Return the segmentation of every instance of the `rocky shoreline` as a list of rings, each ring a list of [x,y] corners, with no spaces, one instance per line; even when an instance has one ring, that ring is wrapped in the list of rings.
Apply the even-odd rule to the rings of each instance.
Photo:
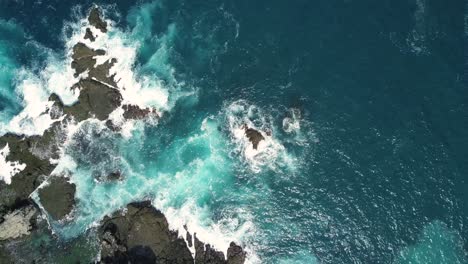
[[[69,88],[79,92],[78,101],[70,106],[64,105],[57,94],[50,95],[49,100],[51,105],[47,112],[55,122],[42,136],[28,136],[9,134],[0,137],[0,150],[8,145],[10,151],[4,160],[26,165],[23,169],[11,177],[11,183],[0,180],[0,263],[49,263],[40,252],[28,252],[28,256],[19,254],[21,245],[42,235],[54,238],[45,218],[60,221],[73,216],[75,204],[80,202],[75,199],[76,185],[69,180],[69,175],[53,174],[56,165],[50,160],[58,160],[61,154],[60,150],[66,139],[66,129],[72,122],[80,122],[92,118],[102,121],[113,131],[119,131],[119,124],[110,118],[111,113],[121,107],[123,119],[161,118],[156,109],[147,108],[143,109],[136,105],[123,104],[123,99],[116,82],[109,71],[117,61],[115,57],[97,65],[96,57],[108,54],[106,50],[89,48],[84,42],[78,42],[72,49],[72,66],[79,81]],[[95,263],[217,263],[240,264],[245,262],[246,252],[233,242],[226,253],[215,250],[207,241],[203,242],[188,230],[186,234],[180,234],[170,229],[166,218],[160,211],[153,207],[148,200],[129,204],[124,208],[104,218],[97,229],[96,241],[98,253],[95,257]],[[103,20],[99,9],[95,7],[90,10],[88,19],[90,27],[86,28],[86,32],[82,39],[94,42],[99,34],[107,33],[107,22]],[[246,130],[246,134],[255,146],[264,138],[253,130]],[[103,176],[113,181],[125,176],[118,172]],[[70,243],[65,246],[65,252],[77,250],[79,244]],[[31,199],[33,193],[37,193],[38,199]]]

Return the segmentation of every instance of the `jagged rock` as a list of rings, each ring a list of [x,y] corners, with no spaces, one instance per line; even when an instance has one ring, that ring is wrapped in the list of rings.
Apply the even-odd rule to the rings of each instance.
[[[99,9],[96,7],[94,7],[91,11],[89,16],[88,19],[89,23],[100,30],[104,33],[108,32],[107,31],[107,23],[101,19],[101,17]]]
[[[110,113],[120,106],[122,99],[120,92],[116,89],[110,87],[98,81],[90,79],[79,80],[77,84],[80,90],[80,94],[76,103],[70,106],[64,106],[60,99],[54,94],[48,99],[54,102],[54,107],[61,107],[61,111],[65,114],[73,118],[77,121],[82,121],[92,117],[95,117],[100,120],[106,120],[109,116]]]
[[[91,69],[95,67],[96,61],[95,56],[101,56],[106,54],[106,52],[100,49],[96,50],[90,48],[83,43],[79,42],[73,48],[72,60],[73,59],[71,66],[75,71],[75,77],[86,71]]]
[[[196,234],[194,234],[195,254],[195,264],[202,264],[206,263],[215,264],[225,264],[226,262],[225,257],[223,253],[212,248],[210,244],[206,244],[206,245],[197,238]]]
[[[95,38],[90,28],[86,28],[86,30],[85,34],[84,39],[88,39],[92,42],[96,41],[95,40]]]
[[[87,113],[87,116],[91,115],[95,115],[99,120],[104,120],[108,118],[109,114],[117,108],[121,104],[122,98],[121,94],[117,89],[111,88],[97,81],[87,79],[80,81],[81,91],[78,100],[79,100],[78,104],[74,104],[75,108],[70,107],[68,112],[74,111],[76,115],[83,113]]]
[[[44,160],[54,159],[58,159],[60,155],[60,148],[65,141],[67,136],[63,126],[62,122],[58,121],[54,123],[45,131],[42,136],[33,136],[29,138],[31,145],[30,152],[37,157]]]
[[[143,119],[149,116],[149,115],[153,115],[158,118],[158,114],[154,111],[156,110],[148,108],[141,109],[139,106],[135,105],[123,105],[122,107],[124,111],[123,115],[125,119]]]
[[[62,219],[71,212],[74,207],[75,201],[75,196],[76,188],[75,184],[69,182],[68,178],[60,176],[52,176],[49,180],[49,184],[42,188],[38,191],[40,202],[44,208],[49,214],[53,219],[58,220]]]
[[[42,183],[46,176],[48,176],[55,167],[46,159],[41,159],[31,153],[31,148],[34,142],[31,138],[10,134],[0,137],[0,148],[3,148],[7,143],[9,147],[10,152],[6,159],[12,161],[17,161],[23,164],[27,164],[25,168],[11,178],[11,183],[7,185],[4,181],[0,181],[0,217],[2,213],[8,212],[10,208],[29,199],[29,195]]]
[[[192,236],[187,230],[186,235],[186,239],[189,247],[192,247],[193,245],[193,241],[192,243],[193,239]]]
[[[97,65],[89,71],[88,78],[96,80],[105,84],[113,88],[117,88],[117,84],[114,79],[114,75],[109,75],[110,70],[117,61],[117,59],[113,58],[99,65]]]
[[[150,202],[146,202],[132,203],[127,206],[125,212],[120,211],[115,213],[111,216],[104,219],[99,230],[102,245],[101,258],[102,263],[143,263],[193,263],[193,258],[183,239],[179,238],[177,232],[169,230],[167,221],[163,214],[152,206]]]
[[[237,245],[233,242],[231,242],[227,252],[227,264],[243,264],[245,261],[246,257],[246,253],[241,247]]]
[[[262,134],[258,131],[252,128],[247,128],[249,127],[245,126],[245,134],[249,140],[252,144],[254,149],[257,149],[259,142],[265,139]]]
[[[0,241],[5,240],[12,239],[16,239],[29,234],[32,227],[32,219],[37,213],[36,209],[32,204],[27,206],[21,207],[3,216],[2,220],[0,224]]]

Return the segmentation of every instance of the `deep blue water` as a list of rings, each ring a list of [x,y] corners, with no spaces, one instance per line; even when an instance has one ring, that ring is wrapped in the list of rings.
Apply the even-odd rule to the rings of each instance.
[[[134,178],[121,186],[95,186],[84,180],[80,194],[95,197],[83,203],[83,212],[100,211],[96,215],[87,214],[79,224],[85,226],[108,205],[96,202],[117,192],[123,197],[121,202],[147,196],[168,198],[167,206],[179,209],[191,201],[205,210],[202,218],[209,224],[232,220],[252,223],[255,228],[243,235],[243,241],[257,256],[261,263],[436,263],[468,263],[468,95],[466,2],[456,0],[445,2],[431,0],[383,1],[322,0],[314,1],[176,1],[117,1],[113,6],[102,0],[108,16],[140,42],[137,63],[139,74],[162,80],[166,86],[182,91],[196,91],[196,95],[179,99],[158,126],[145,127],[129,141],[109,143],[119,145],[119,153],[128,163],[126,169]],[[0,1],[0,119],[9,120],[22,109],[21,100],[15,93],[15,72],[25,66],[38,73],[43,67],[46,50],[64,55],[64,38],[70,35],[66,26],[85,14],[92,1]],[[277,159],[268,160],[258,171],[251,170],[249,163],[236,148],[229,127],[229,116],[250,120],[260,127],[272,130],[275,138],[284,148]],[[283,130],[282,121],[291,114],[292,108],[300,111],[300,130],[291,134]],[[256,108],[254,114],[232,111],[233,104]],[[80,233],[84,229],[71,226],[63,231]],[[77,173],[82,178],[93,169],[85,168]],[[208,128],[199,129],[205,119]]]

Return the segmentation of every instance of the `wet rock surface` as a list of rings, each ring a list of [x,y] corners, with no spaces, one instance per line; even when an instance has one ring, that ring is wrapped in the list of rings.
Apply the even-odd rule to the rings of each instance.
[[[88,18],[89,23],[93,26],[100,30],[101,32],[106,33],[107,31],[107,24],[101,17],[101,13],[99,9],[100,8],[94,7],[90,12],[90,14]]]
[[[46,159],[42,159],[32,154],[31,149],[34,143],[34,139],[11,134],[6,134],[0,138],[0,148],[3,148],[7,143],[10,149],[10,152],[6,159],[12,161],[18,161],[26,165],[25,169],[13,176],[10,185],[0,180],[0,214],[7,211],[16,204],[18,204],[29,199],[29,195],[42,183],[46,176],[50,174],[55,167]]]
[[[216,250],[211,246],[200,241],[194,233],[193,238],[194,242],[192,246],[192,235],[187,231],[186,237],[188,241],[188,246],[183,238],[180,237],[178,233],[169,229],[168,223],[165,217],[160,211],[153,207],[149,201],[130,203],[124,210],[116,212],[103,220],[99,229],[99,235],[101,242],[101,263],[186,263],[239,264],[244,263],[246,254],[241,247],[232,242],[227,253],[227,260],[222,252]],[[192,255],[188,247],[195,247],[195,259]]]
[[[197,237],[195,233],[193,237],[194,238],[195,256],[195,263],[198,264],[210,263],[217,264],[243,264],[245,261],[247,253],[241,247],[237,245],[233,242],[231,242],[227,252],[227,256],[225,257],[224,253],[213,248],[210,244],[206,244],[201,242]]]
[[[125,212],[120,211],[115,213],[110,217],[106,217],[102,222],[99,232],[101,240],[102,251],[101,252],[102,263],[128,263],[124,261],[143,263],[193,263],[193,258],[183,239],[178,237],[177,233],[170,230],[166,219],[163,214],[152,206],[150,202],[146,202],[132,203],[127,206]]]
[[[218,264],[226,263],[224,254],[223,253],[212,248],[210,244],[206,244],[206,245],[197,238],[196,234],[194,235],[195,257],[195,262],[196,264],[207,263],[214,263]]]
[[[38,192],[39,196],[40,202],[44,208],[49,214],[52,218],[56,220],[60,220],[69,214],[70,214],[74,207],[75,201],[75,196],[76,188],[75,184],[69,182],[68,178],[61,176],[57,176],[53,175],[48,181],[50,182],[44,187],[40,188]]]
[[[15,253],[19,244],[27,244],[32,238],[32,233],[43,233],[50,237],[52,232],[44,219],[39,232],[36,222],[40,213],[44,213],[54,220],[62,220],[72,213],[75,205],[76,186],[62,175],[50,175],[56,166],[49,160],[58,160],[62,154],[61,148],[67,139],[67,128],[72,121],[78,122],[93,118],[103,121],[109,125],[109,115],[116,109],[122,106],[124,118],[137,120],[147,118],[160,118],[155,109],[149,108],[141,108],[135,105],[122,105],[123,98],[110,70],[118,60],[110,59],[97,66],[97,57],[107,55],[105,50],[91,48],[79,41],[73,48],[71,67],[75,70],[75,77],[81,77],[70,89],[79,92],[78,101],[72,105],[65,105],[57,94],[51,94],[49,98],[53,105],[45,112],[57,121],[41,135],[28,137],[20,135],[7,134],[0,137],[0,149],[8,144],[10,152],[6,159],[10,161],[16,161],[26,165],[24,169],[12,177],[10,185],[0,180],[0,263],[15,263],[24,257]],[[195,263],[244,263],[245,254],[240,247],[230,247],[227,253],[227,261],[223,253],[200,241],[187,230],[186,241],[176,232],[170,230],[165,216],[148,202],[131,203],[125,208],[103,219],[93,242],[99,243],[101,263]],[[93,27],[87,28],[84,38],[94,42],[97,35],[92,34],[95,27],[103,33],[107,32],[107,23],[101,18],[99,8],[92,8],[88,20]],[[41,263],[50,245],[35,253],[26,247],[22,252],[28,252],[27,258]],[[63,252],[82,252],[80,244],[91,243],[83,238],[83,242],[69,243]],[[123,179],[120,171],[111,171],[105,174],[108,180],[114,181]],[[37,189],[37,198],[45,212],[41,212],[29,196]],[[37,188],[47,179],[48,183],[39,189]],[[194,257],[190,251],[189,247],[197,251]],[[255,141],[259,136],[250,133]],[[92,249],[87,255],[94,255]],[[103,152],[110,152],[107,147]]]
[[[243,250],[241,246],[238,245],[233,242],[231,242],[227,252],[227,264],[243,264],[245,261],[247,253]]]
[[[96,41],[95,40],[95,38],[90,28],[86,28],[86,30],[85,34],[84,39],[88,39],[92,42]]]
[[[138,106],[134,105],[123,105],[122,107],[124,111],[123,115],[125,119],[143,119],[149,116],[159,117],[158,116],[158,114],[153,110],[155,109],[146,108],[142,109]]]
[[[248,128],[247,126],[244,127],[245,130],[245,134],[246,136],[252,144],[254,149],[257,149],[260,142],[261,141],[265,139],[262,134],[258,131],[252,128]]]

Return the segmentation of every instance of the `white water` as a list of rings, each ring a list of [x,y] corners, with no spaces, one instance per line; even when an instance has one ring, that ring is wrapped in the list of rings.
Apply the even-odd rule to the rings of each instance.
[[[0,180],[3,180],[6,184],[10,184],[11,182],[11,178],[18,173],[22,171],[26,168],[26,164],[23,164],[17,161],[7,161],[6,159],[10,152],[10,149],[8,144],[6,144],[4,148],[0,150]]]
[[[261,109],[243,100],[239,100],[229,104],[224,108],[228,126],[232,136],[232,140],[236,149],[236,152],[241,153],[247,165],[256,173],[260,172],[265,168],[276,170],[283,166],[293,168],[295,165],[294,157],[288,153],[286,149],[280,141],[274,136],[276,129],[271,122],[272,117],[268,115]],[[260,132],[264,138],[258,145],[257,149],[254,149],[252,144],[248,139],[245,133],[244,125]]]

